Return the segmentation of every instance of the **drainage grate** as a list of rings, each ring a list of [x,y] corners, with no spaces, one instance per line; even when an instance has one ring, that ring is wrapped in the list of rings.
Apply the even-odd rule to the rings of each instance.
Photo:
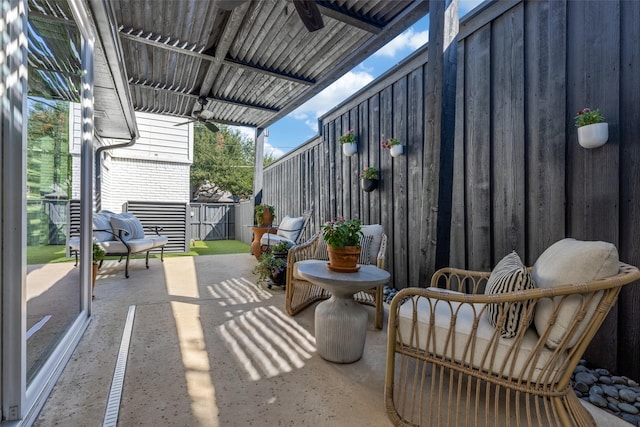
[[[124,378],[125,374],[129,348],[132,332],[133,323],[136,305],[129,306],[129,307],[121,342],[108,399],[103,422],[103,427],[115,427],[117,423],[120,404]]]

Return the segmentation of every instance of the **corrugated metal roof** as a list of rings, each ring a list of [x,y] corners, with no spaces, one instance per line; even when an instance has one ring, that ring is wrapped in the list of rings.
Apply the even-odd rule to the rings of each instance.
[[[232,7],[227,7],[219,0],[111,0],[102,2],[92,0],[91,8],[102,7],[114,20],[99,19],[96,23],[97,29],[110,24],[118,35],[132,105],[135,110],[177,116],[192,117],[192,112],[200,109],[198,97],[207,97],[206,116],[215,122],[265,127],[289,113],[340,77],[428,12],[428,0],[316,0],[323,17],[324,28],[311,33],[304,26],[291,0],[253,0],[232,2]],[[51,46],[53,55],[30,52],[30,62],[37,63],[53,56],[57,59],[50,66],[60,70],[68,82],[66,91],[57,88],[57,97],[71,97],[77,84],[78,56],[66,41],[79,38],[67,22],[72,19],[66,3],[57,4],[42,0],[29,0],[31,24],[40,27],[39,35],[45,44]],[[119,127],[116,117],[122,110],[113,100],[102,102],[113,85],[106,77],[96,73],[96,109],[101,111]],[[48,79],[39,79],[37,90],[43,93],[56,89],[55,85],[47,85]],[[107,122],[95,127],[104,134],[117,132]],[[101,52],[102,60],[109,61],[108,56]],[[60,22],[44,19],[55,16]]]

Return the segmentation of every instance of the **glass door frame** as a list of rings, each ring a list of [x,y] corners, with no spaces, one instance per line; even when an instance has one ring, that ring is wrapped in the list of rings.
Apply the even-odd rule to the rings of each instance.
[[[81,299],[80,312],[29,385],[26,379],[26,317],[27,313],[26,288],[26,184],[27,171],[26,156],[27,84],[27,0],[0,0],[5,24],[0,45],[5,62],[5,71],[0,78],[4,88],[0,95],[2,101],[0,128],[2,138],[0,142],[0,183],[2,190],[0,197],[0,239],[1,243],[0,258],[0,354],[2,368],[0,372],[0,408],[4,425],[32,425],[91,320],[91,245],[93,197],[93,161],[94,149],[93,120],[94,54],[95,32],[84,3],[80,0],[68,0],[82,37],[81,126],[81,232],[80,275]]]

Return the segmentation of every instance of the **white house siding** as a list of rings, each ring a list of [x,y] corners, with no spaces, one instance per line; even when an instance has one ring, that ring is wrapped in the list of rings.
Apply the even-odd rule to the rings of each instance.
[[[79,103],[71,103],[69,110],[69,127],[70,143],[69,152],[72,157],[72,194],[71,198],[75,199],[79,199],[80,195],[80,165],[81,143],[81,109]]]
[[[103,174],[105,180],[102,193],[102,208],[116,212],[121,212],[123,203],[127,201],[151,201],[180,202],[185,203],[189,201],[189,177],[190,165],[183,163],[157,162],[134,159],[118,158],[110,158],[108,172]]]
[[[103,154],[101,182],[102,190],[101,208],[120,213],[123,204],[127,201],[160,201],[185,203],[189,201],[190,191],[189,179],[190,169],[193,159],[193,124],[174,126],[187,121],[186,119],[146,113],[135,113],[140,136],[134,145],[130,147],[107,150]],[[76,104],[70,120],[73,131],[70,150],[74,158],[73,177],[73,198],[79,198],[80,166],[80,107]],[[121,143],[127,141],[105,141],[109,144]]]

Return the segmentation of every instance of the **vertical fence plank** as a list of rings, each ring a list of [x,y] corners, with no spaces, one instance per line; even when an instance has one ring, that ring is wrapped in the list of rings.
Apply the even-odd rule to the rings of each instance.
[[[523,53],[524,35],[523,31],[524,5],[520,4],[493,21],[491,65],[492,71],[491,97],[493,101],[493,115],[500,118],[492,122],[492,162],[495,166],[492,172],[492,221],[496,224],[492,231],[493,239],[493,264],[514,249],[519,255],[524,256],[525,236],[525,206],[521,197],[514,197],[515,194],[525,194],[525,164],[524,109],[524,68]]]
[[[393,239],[393,250],[390,254],[393,258],[394,272],[394,282],[399,287],[407,287],[408,277],[407,218],[409,194],[407,192],[407,158],[409,148],[407,144],[407,81],[406,77],[397,81],[393,86],[393,134],[405,147],[405,155],[393,158],[387,153],[392,161],[391,187],[387,190],[392,193],[393,202],[390,207],[393,213],[392,228],[390,235]]]
[[[407,134],[406,144],[407,172],[407,193],[408,203],[406,215],[407,219],[407,235],[405,236],[408,254],[408,281],[407,286],[422,286],[426,285],[420,282],[420,264],[422,257],[420,250],[420,240],[411,237],[420,232],[422,224],[421,201],[419,195],[422,191],[423,145],[424,132],[422,126],[424,114],[424,87],[423,82],[424,74],[424,67],[420,67],[409,74],[408,81]]]
[[[465,140],[467,149],[466,156],[466,192],[467,220],[469,268],[476,270],[488,270],[492,269],[491,248],[491,184],[490,173],[492,166],[490,157],[491,137],[491,124],[490,119],[491,103],[489,77],[491,72],[490,63],[491,26],[487,25],[467,38],[466,48],[467,56],[465,63],[466,68],[465,103],[465,114],[467,118]]]

